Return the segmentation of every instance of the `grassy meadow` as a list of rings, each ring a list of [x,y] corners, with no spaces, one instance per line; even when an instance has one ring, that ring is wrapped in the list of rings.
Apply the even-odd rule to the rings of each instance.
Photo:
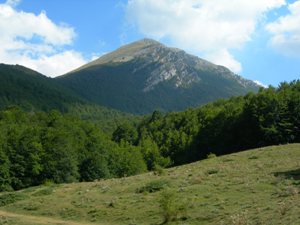
[[[285,145],[266,147],[218,157],[211,155],[205,160],[190,164],[129,177],[117,179],[102,180],[93,182],[64,184],[57,185],[51,183],[14,192],[5,192],[0,194],[0,224],[19,225],[41,225],[45,224],[76,225],[100,224],[111,225],[157,225],[162,224],[195,225],[203,224],[232,225],[255,225],[276,224],[293,225],[300,224],[300,144]]]

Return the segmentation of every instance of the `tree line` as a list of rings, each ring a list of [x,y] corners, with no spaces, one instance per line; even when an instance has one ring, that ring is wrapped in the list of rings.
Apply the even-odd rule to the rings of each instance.
[[[138,126],[121,125],[115,131],[113,135],[113,140],[117,142],[126,142],[136,146],[140,146],[142,151],[146,151],[146,160],[149,170],[154,165],[169,166],[173,166],[191,162],[206,158],[209,153],[213,153],[217,155],[221,155],[235,152],[258,147],[296,142],[300,142],[300,81],[294,81],[290,83],[281,83],[278,88],[270,87],[265,89],[261,88],[258,93],[250,93],[244,96],[231,98],[227,100],[220,100],[195,109],[191,109],[181,112],[172,112],[167,114],[163,114],[158,111],[153,112],[151,116],[146,117]]]
[[[127,117],[111,134],[104,133],[98,123],[93,121],[83,120],[71,115],[63,115],[57,111],[43,112],[26,112],[16,107],[10,107],[0,112],[0,191],[15,189],[15,190],[48,182],[62,183],[80,181],[92,181],[97,179],[128,176],[151,170],[192,162],[206,158],[209,153],[221,155],[263,146],[296,142],[300,142],[300,81],[294,81],[290,83],[281,83],[278,88],[261,89],[258,93],[250,93],[244,96],[231,98],[227,100],[220,100],[201,107],[180,112],[173,112],[164,114],[156,110],[150,115],[138,120],[133,118],[131,122]]]

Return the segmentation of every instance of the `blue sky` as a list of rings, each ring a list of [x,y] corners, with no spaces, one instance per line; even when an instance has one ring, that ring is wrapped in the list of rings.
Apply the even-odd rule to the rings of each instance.
[[[209,0],[66,0],[0,0],[0,45],[4,47],[0,48],[0,62],[14,64],[19,64],[29,67],[52,77],[63,74],[123,45],[146,37],[155,39],[169,46],[181,48],[187,52],[221,65],[226,66],[238,74],[249,79],[255,80],[267,85],[277,86],[281,81],[289,81],[300,78],[300,0]]]

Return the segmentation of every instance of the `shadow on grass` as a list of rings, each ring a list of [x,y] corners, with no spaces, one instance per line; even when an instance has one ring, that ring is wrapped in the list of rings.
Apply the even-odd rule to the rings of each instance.
[[[293,170],[282,172],[275,172],[274,175],[279,177],[283,177],[287,179],[289,179],[300,180],[300,169],[295,169],[297,170]]]

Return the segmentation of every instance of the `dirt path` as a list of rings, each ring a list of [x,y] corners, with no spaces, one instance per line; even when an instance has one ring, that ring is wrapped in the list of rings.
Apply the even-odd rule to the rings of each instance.
[[[59,225],[95,225],[95,223],[78,222],[61,220],[48,217],[38,216],[29,215],[13,213],[11,212],[0,210],[0,224],[9,224],[5,222],[5,218],[12,218],[19,219],[23,222],[22,223],[34,224]]]

